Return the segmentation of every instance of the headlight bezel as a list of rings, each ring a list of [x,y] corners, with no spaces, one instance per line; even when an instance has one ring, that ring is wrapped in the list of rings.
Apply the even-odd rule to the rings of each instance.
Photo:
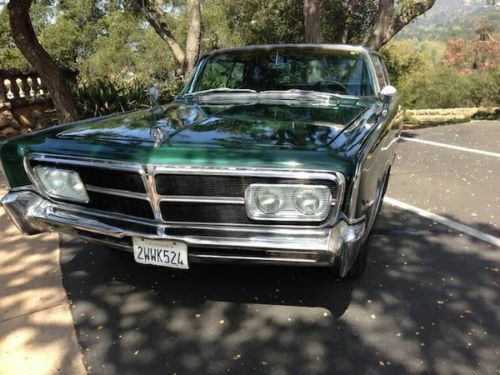
[[[332,194],[331,189],[327,185],[315,184],[292,183],[282,184],[270,184],[256,183],[248,186],[245,191],[245,204],[247,216],[252,220],[259,221],[295,222],[300,222],[317,223],[324,222],[331,215],[337,200]],[[322,207],[324,210],[319,212],[317,215],[306,214],[300,211],[297,206],[295,201],[295,197],[298,191],[303,190],[316,190],[320,190],[327,194],[327,199],[323,200]],[[265,213],[263,210],[255,211],[255,208],[259,209],[256,198],[259,190],[266,190],[264,189],[275,190],[283,189],[289,193],[282,193],[286,201],[284,205],[288,209],[283,211],[275,213]]]
[[[81,178],[78,172],[70,169],[44,165],[40,164],[32,167],[30,175],[34,181],[33,181],[40,192],[47,197],[57,200],[73,203],[88,204],[90,200],[86,187]],[[75,195],[71,195],[61,194],[61,192],[54,192],[54,188],[49,187],[47,183],[38,171],[42,168],[54,172],[68,174],[67,181],[73,176],[73,178],[77,178],[83,189],[79,192],[83,195],[79,198]]]

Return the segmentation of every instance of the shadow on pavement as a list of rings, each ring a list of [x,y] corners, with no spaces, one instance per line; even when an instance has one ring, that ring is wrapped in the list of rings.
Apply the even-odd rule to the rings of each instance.
[[[127,374],[138,373],[219,374],[224,372],[293,374],[302,373],[330,374],[335,373],[469,373],[475,371],[486,373],[497,371],[500,343],[497,324],[500,312],[498,289],[500,280],[498,250],[480,242],[476,242],[412,214],[385,207],[370,242],[370,262],[366,274],[358,281],[337,281],[322,269],[218,266],[198,266],[187,272],[137,266],[130,254],[114,252],[63,237],[61,251],[63,281],[71,302],[78,338],[88,365],[93,373]]]

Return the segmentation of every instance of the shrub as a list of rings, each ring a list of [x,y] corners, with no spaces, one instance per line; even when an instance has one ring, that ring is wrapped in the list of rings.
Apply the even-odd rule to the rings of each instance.
[[[82,118],[106,115],[111,113],[148,108],[150,104],[149,98],[147,92],[151,85],[142,82],[113,79],[106,80],[102,79],[97,79],[92,81],[80,82],[75,89],[75,95],[79,111]],[[159,103],[162,104],[171,100],[180,89],[180,82],[161,84],[159,88],[161,93]]]
[[[499,84],[500,75],[498,69],[485,73],[476,73],[468,75],[462,75],[455,68],[442,67],[432,70],[421,70],[408,75],[400,82],[399,87],[403,94],[405,104],[407,108],[451,108],[466,107],[495,106],[500,103]]]

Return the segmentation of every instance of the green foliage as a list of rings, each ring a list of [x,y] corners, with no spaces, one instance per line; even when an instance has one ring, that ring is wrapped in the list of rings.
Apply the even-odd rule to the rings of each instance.
[[[176,81],[180,75],[179,69],[164,41],[150,28],[145,28],[140,18],[128,12],[120,11],[115,11],[104,17],[98,21],[98,28],[102,30],[101,34],[91,44],[92,53],[80,64],[81,74],[88,79],[95,77],[103,78],[126,74],[136,76],[139,80],[151,83],[158,81]]]
[[[418,109],[423,108],[444,108],[482,106],[497,106],[500,102],[500,66],[490,64],[487,72],[482,69],[473,70],[469,69],[465,75],[460,65],[455,66],[448,63],[450,51],[450,46],[454,48],[456,43],[451,42],[447,46],[444,42],[428,41],[418,43],[412,40],[402,40],[389,43],[382,51],[392,82],[402,92],[406,108]],[[467,43],[474,45],[482,42],[475,40]]]
[[[302,1],[296,0],[204,0],[203,5],[203,48],[208,49],[239,45],[283,43],[301,43],[304,39],[303,32],[304,28],[303,19]],[[324,42],[332,42],[339,40],[346,16],[346,1],[340,0],[322,0],[321,7],[321,16]],[[348,35],[348,40],[352,43],[361,43],[368,34],[373,23],[376,10],[376,3],[372,0],[359,0]]]
[[[323,38],[325,42],[334,42],[339,40],[344,26],[344,21],[347,16],[347,1],[337,0],[322,0],[321,11],[321,16],[323,32]],[[372,27],[377,8],[377,4],[372,0],[357,0],[356,11],[352,16],[352,22],[348,30],[347,40],[352,44],[362,44],[370,32]]]
[[[209,48],[227,46],[257,44],[288,43],[300,43],[303,39],[303,25],[302,2],[295,0],[206,0],[203,4],[203,12],[204,46]]]
[[[19,51],[15,46],[11,37],[10,32],[9,18],[7,13],[4,7],[4,11],[0,11],[0,67],[5,68],[15,68],[23,70],[29,69],[29,64]]]
[[[82,118],[100,116],[112,113],[143,108],[148,108],[150,104],[149,98],[147,93],[150,86],[142,82],[135,81],[129,82],[118,79],[107,80],[99,79],[86,82],[81,82],[75,89],[75,95],[79,111]],[[165,87],[159,87],[162,94],[160,98],[160,103],[166,103],[173,98],[172,91],[172,87]],[[174,91],[178,91],[177,87]]]
[[[410,41],[402,41],[400,42],[394,42],[387,45],[381,49],[380,53],[383,55],[386,66],[393,85],[398,86],[404,77],[417,70],[423,63],[422,58],[419,54],[415,53],[414,43]]]
[[[466,107],[493,106],[500,104],[500,70],[498,69],[485,73],[476,73],[469,75],[462,75],[456,69],[447,67],[440,67],[431,71],[423,70],[419,70],[406,77],[400,84],[400,88],[404,96],[407,108],[443,108]]]

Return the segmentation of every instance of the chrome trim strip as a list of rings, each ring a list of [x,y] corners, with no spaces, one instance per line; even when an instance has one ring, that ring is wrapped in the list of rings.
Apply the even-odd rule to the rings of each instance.
[[[366,220],[366,215],[363,215],[357,218],[352,219],[347,217],[343,212],[341,216],[341,217],[346,223],[350,225],[354,225]]]
[[[257,224],[250,226],[243,224],[223,224],[224,228],[222,230],[232,232],[244,232],[246,233],[251,232],[260,233],[264,230],[268,233],[272,233],[286,235],[294,234],[322,236],[329,232],[331,228],[305,227],[296,227],[275,225],[271,226],[267,225]],[[189,225],[189,229],[212,230],[221,230],[221,226],[222,225],[208,224],[193,223]],[[183,229],[187,227],[183,221],[182,224],[174,223],[170,223],[167,225],[167,229]]]
[[[106,194],[119,196],[138,199],[147,200],[149,201],[149,198],[147,194],[143,193],[134,192],[125,190],[120,190],[116,189],[99,187],[91,185],[85,185],[86,189],[89,191]]]
[[[289,44],[270,44],[254,45],[235,47],[223,48],[215,50],[210,51],[205,53],[200,56],[200,60],[207,56],[215,55],[223,53],[227,53],[243,51],[247,51],[260,50],[282,48],[311,48],[327,50],[337,50],[359,52],[364,52],[368,53],[370,51],[362,46],[351,45],[341,44],[311,44],[309,43]]]
[[[142,170],[147,172],[142,175],[144,185],[147,192],[149,196],[151,205],[154,215],[156,222],[160,223],[164,222],[162,216],[160,206],[160,199],[156,189],[156,182],[154,176],[154,167],[148,165]],[[158,227],[158,234],[161,235],[164,231],[164,227]]]
[[[132,223],[146,225],[154,225],[156,221],[148,219],[136,217],[108,211],[103,211],[89,208],[66,203],[56,202],[51,201],[51,203],[56,203],[57,205],[53,212],[68,210],[72,210],[72,211],[91,214],[96,216],[104,218],[121,220],[126,221]]]
[[[31,184],[30,185],[26,185],[15,187],[8,191],[10,192],[15,192],[29,190],[35,190],[35,187]]]
[[[290,228],[319,228],[331,226],[338,220],[345,191],[345,178],[343,174],[335,171],[321,170],[284,169],[268,168],[193,166],[170,166],[150,164],[144,165],[133,162],[120,162],[112,160],[61,156],[50,154],[31,153],[25,156],[24,165],[28,175],[40,194],[45,198],[58,204],[65,205],[44,194],[43,190],[36,183],[31,170],[30,161],[32,160],[88,166],[126,171],[138,172],[141,176],[154,213],[155,221],[164,226],[174,224],[181,225],[185,227],[193,225],[204,226],[206,223],[194,222],[168,222],[163,220],[160,209],[160,203],[163,199],[172,197],[158,195],[156,188],[155,177],[159,174],[188,174],[234,176],[249,176],[300,179],[316,179],[333,181],[337,183],[337,196],[332,198],[336,203],[329,220],[321,226],[307,226],[273,225],[273,227]],[[255,227],[256,224],[215,223],[210,225],[225,226],[229,225],[245,227]],[[144,221],[150,222],[146,219],[139,218],[138,222]]]
[[[356,218],[357,203],[361,179],[362,170],[365,162],[371,152],[371,150],[377,140],[385,122],[384,119],[381,119],[375,128],[370,134],[357,163],[354,175],[353,174],[351,185],[351,194],[349,198],[349,212],[347,212],[347,217],[351,220],[355,220]]]
[[[200,175],[243,176],[268,177],[277,177],[297,179],[316,179],[331,180],[335,181],[335,178],[340,179],[341,174],[339,172],[322,170],[281,169],[271,168],[228,167],[216,167],[208,166],[204,167],[196,166],[156,166],[155,171],[155,175],[160,174],[195,174]]]
[[[191,257],[205,259],[212,259],[231,260],[254,261],[275,261],[279,262],[300,263],[316,263],[319,261],[316,259],[301,258],[271,257],[243,256],[220,255],[206,254],[194,254],[188,252],[188,256]]]
[[[73,165],[81,165],[109,169],[125,171],[130,171],[140,173],[142,172],[142,168],[141,164],[132,162],[121,162],[104,159],[94,159],[82,157],[72,157],[49,154],[33,153],[25,155],[25,159],[34,160],[44,162],[61,163]]]

